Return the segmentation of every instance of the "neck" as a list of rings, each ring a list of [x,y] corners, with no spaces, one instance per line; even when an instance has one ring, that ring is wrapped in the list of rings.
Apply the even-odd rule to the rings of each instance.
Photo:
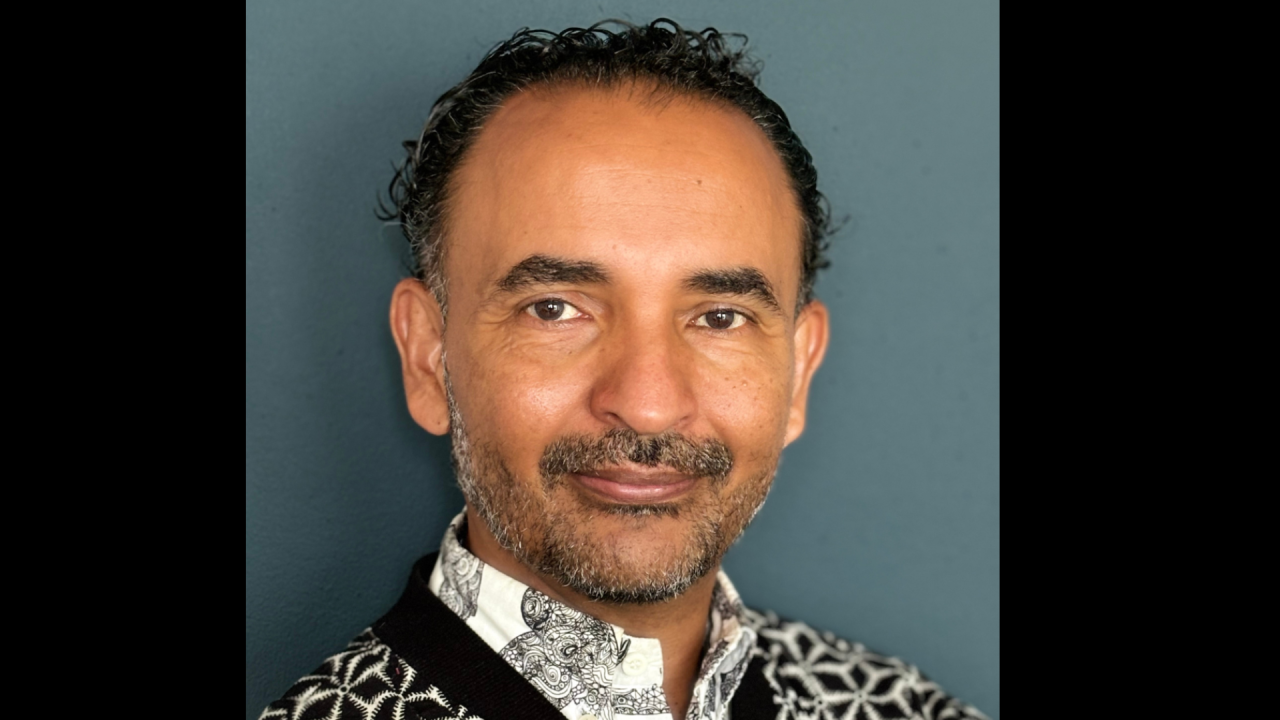
[[[716,571],[709,572],[678,597],[659,603],[637,604],[618,604],[595,601],[553,580],[533,572],[498,543],[481,519],[467,506],[467,540],[470,551],[484,563],[569,607],[621,628],[630,636],[657,639],[661,644],[663,656],[664,692],[675,720],[682,720],[690,701],[706,634],[716,576]]]

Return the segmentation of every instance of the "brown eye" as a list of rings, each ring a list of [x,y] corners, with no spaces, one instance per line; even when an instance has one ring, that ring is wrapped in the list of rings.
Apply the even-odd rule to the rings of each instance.
[[[533,306],[538,317],[544,320],[550,321],[558,319],[563,312],[564,306],[564,302],[557,300],[546,300],[535,303]]]
[[[745,321],[745,317],[733,310],[725,309],[717,309],[704,314],[699,317],[698,325],[702,325],[717,330],[728,330],[741,326]]]
[[[558,298],[552,298],[533,303],[525,310],[530,314],[544,321],[552,322],[571,319],[581,316],[580,312],[573,306]]]

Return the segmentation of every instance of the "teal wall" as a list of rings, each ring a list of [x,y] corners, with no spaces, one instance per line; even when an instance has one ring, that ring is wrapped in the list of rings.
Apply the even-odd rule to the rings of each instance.
[[[775,489],[751,530],[725,561],[747,602],[820,626],[916,664],[950,691],[999,717],[999,287],[999,22],[996,2],[727,2],[508,0],[358,3],[290,1],[250,3],[247,9],[246,138],[246,697],[248,718],[393,604],[413,559],[435,548],[447,521],[463,504],[449,474],[446,442],[417,429],[404,409],[397,356],[385,322],[391,289],[404,272],[403,240],[373,217],[375,194],[385,187],[402,140],[416,135],[433,99],[468,72],[488,48],[522,26],[558,29],[615,16],[643,22],[665,14],[686,25],[745,32],[765,64],[762,87],[784,107],[816,159],[821,187],[850,225],[833,241],[832,268],[819,278],[818,294],[832,308],[833,344],[815,380],[807,433],[786,451]]]

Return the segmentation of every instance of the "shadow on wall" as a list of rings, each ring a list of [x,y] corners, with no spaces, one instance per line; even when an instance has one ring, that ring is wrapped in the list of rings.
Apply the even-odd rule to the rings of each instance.
[[[247,205],[246,558],[246,631],[247,717],[256,718],[264,706],[392,606],[415,559],[435,549],[449,520],[464,505],[450,469],[448,438],[432,437],[414,423],[405,406],[399,357],[387,326],[387,312],[393,286],[407,273],[405,240],[375,217],[374,189],[382,189],[391,175],[386,163],[400,151],[384,132],[370,128],[370,118],[386,117],[406,128],[419,123],[420,108],[396,108],[408,94],[381,87],[348,101],[360,112],[310,111],[295,141],[249,152],[249,201]],[[321,151],[307,139],[326,137]]]

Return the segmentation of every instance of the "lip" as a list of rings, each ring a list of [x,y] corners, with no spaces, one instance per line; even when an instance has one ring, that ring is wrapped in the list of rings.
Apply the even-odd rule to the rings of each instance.
[[[635,471],[619,469],[596,470],[592,475],[574,474],[570,476],[579,485],[600,498],[611,502],[633,504],[649,504],[674,500],[689,491],[697,483],[697,478],[668,471]]]

